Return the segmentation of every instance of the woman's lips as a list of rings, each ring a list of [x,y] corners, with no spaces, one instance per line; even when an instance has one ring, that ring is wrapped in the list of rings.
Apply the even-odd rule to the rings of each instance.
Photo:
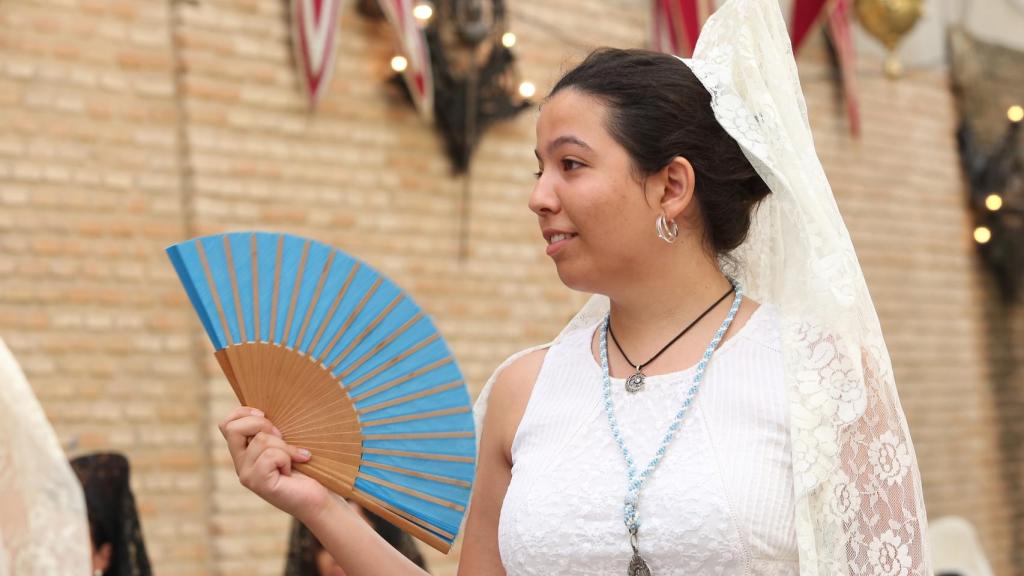
[[[576,238],[577,234],[556,234],[549,239],[549,243],[546,250],[547,255],[551,256],[564,248],[564,246]]]

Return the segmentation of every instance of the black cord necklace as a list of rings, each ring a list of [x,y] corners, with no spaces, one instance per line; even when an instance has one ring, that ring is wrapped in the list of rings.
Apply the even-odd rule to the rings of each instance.
[[[625,353],[614,335],[610,321],[608,325],[608,333],[616,347],[628,364],[635,367],[635,373],[628,377],[625,383],[626,390],[631,393],[635,393],[641,390],[645,383],[645,376],[642,371],[644,367],[648,365],[656,359],[706,316],[725,299],[734,292],[735,287],[731,286],[729,290],[713,304],[687,326],[653,356],[645,362],[637,364],[631,361]]]

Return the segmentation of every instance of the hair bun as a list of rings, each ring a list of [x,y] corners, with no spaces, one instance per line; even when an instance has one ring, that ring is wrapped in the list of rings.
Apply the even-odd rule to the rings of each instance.
[[[754,204],[759,202],[768,196],[771,192],[770,188],[756,172],[747,181],[743,189],[746,196],[746,200]]]

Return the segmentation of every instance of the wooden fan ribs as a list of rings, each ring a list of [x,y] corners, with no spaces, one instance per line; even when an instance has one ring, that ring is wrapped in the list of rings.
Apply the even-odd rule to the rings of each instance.
[[[470,413],[468,404],[422,411],[416,402],[430,397],[449,398],[466,386],[432,324],[420,325],[425,317],[400,289],[391,297],[394,287],[371,269],[359,276],[363,264],[346,256],[337,261],[338,251],[307,239],[255,233],[221,235],[224,255],[212,243],[208,252],[202,238],[192,241],[196,254],[188,253],[191,269],[177,268],[183,282],[197,286],[197,258],[209,299],[194,304],[205,308],[208,319],[211,300],[223,334],[213,332],[214,319],[204,320],[217,349],[215,355],[240,402],[263,409],[289,443],[311,449],[315,458],[294,468],[313,477],[333,491],[351,499],[445,553],[456,535],[438,524],[456,526],[466,507],[471,482],[460,467],[474,464],[475,456],[465,454],[465,445],[448,444],[453,454],[434,452],[449,443],[474,439],[472,430],[440,430],[429,421]],[[343,303],[356,285],[361,295],[349,311]],[[399,395],[368,405],[366,401],[396,388]],[[324,347],[319,347],[330,325],[340,324]],[[286,267],[301,249],[294,273]],[[226,275],[217,267],[221,285],[214,278],[214,265],[226,267]],[[261,294],[261,273],[271,294]],[[227,306],[233,304],[236,338]],[[397,339],[414,334],[408,346]],[[269,309],[269,319],[262,314],[261,300]],[[453,419],[451,426],[464,427],[465,421]],[[408,486],[397,483],[399,478],[410,478]],[[348,333],[355,326],[362,326],[354,336]],[[260,269],[261,252],[267,258]],[[279,319],[285,325],[278,336]],[[442,348],[429,347],[439,341]],[[252,305],[251,316],[244,306]]]
[[[419,392],[412,393],[390,400],[362,408],[358,410],[359,415],[363,415],[418,399],[437,394],[463,386],[464,384],[461,380],[439,385]]]
[[[318,331],[314,337],[309,349],[311,352],[315,351],[323,334],[334,315],[338,306],[347,292],[350,285],[359,267],[358,262],[350,268],[346,279],[342,287],[338,292]],[[315,360],[319,363],[322,363],[322,359],[330,350],[333,346],[333,340],[324,350],[320,357]]]
[[[276,335],[277,306],[280,290],[280,282],[284,237],[279,235],[276,249],[273,294],[271,300],[270,329],[268,340],[273,341]]]
[[[232,344],[232,337],[213,277],[205,250],[201,241],[196,241],[195,245],[207,282],[211,289],[210,291],[221,323],[227,345]],[[235,371],[226,352],[222,354],[223,348],[216,356],[218,362],[222,368],[240,402],[245,402],[245,396]]]
[[[464,432],[433,432],[381,434],[377,433],[363,435],[364,439],[368,441],[381,440],[416,440],[439,439],[470,438],[475,438],[475,433],[466,431]]]
[[[249,255],[252,274],[252,293],[253,327],[254,341],[258,343],[262,342],[261,330],[259,291],[259,268],[257,244],[257,239],[255,234],[251,234],[249,238],[250,240],[250,250]],[[256,363],[256,373],[261,374],[266,374],[266,368],[263,355],[256,355],[255,359]],[[261,387],[259,394],[263,391]]]
[[[474,458],[468,457],[442,454],[407,451],[392,450],[372,448],[364,448],[363,451],[366,454],[386,455],[391,456],[443,461],[469,463],[474,463]]]
[[[348,329],[361,312],[368,302],[371,297],[379,287],[381,283],[381,279],[377,278],[356,307],[349,315],[328,347],[329,349],[333,349],[338,340]],[[328,368],[329,371],[333,372],[343,358],[340,354]]]
[[[285,359],[289,370],[282,381],[292,383],[291,389],[280,386],[274,387],[288,394],[279,402],[282,407],[277,416],[282,423],[278,425],[281,431],[292,428],[287,423],[297,414],[312,405],[305,396],[291,392],[294,390],[305,391],[311,388],[330,391],[337,397],[340,387],[332,383],[325,385],[317,385],[313,382],[321,378],[319,372],[304,369],[309,360],[300,348],[307,327],[320,295],[328,271],[333,262],[335,252],[330,252],[319,277],[312,303],[308,308],[293,348],[286,346],[290,339],[292,321],[296,312],[295,306],[302,288],[302,280],[305,276],[305,270],[310,249],[310,242],[306,241],[303,248],[303,254],[296,272],[296,283],[292,289],[292,302],[289,310],[285,333],[281,336],[286,349],[294,350],[297,354]]]
[[[223,244],[233,299],[233,303],[238,322],[239,338],[241,345],[248,341],[242,302],[239,291],[237,272],[231,248],[229,236],[223,236]],[[251,355],[238,355],[236,346],[230,346],[228,356],[234,366],[240,374],[240,383],[244,386],[245,382],[253,381],[254,365],[254,360]],[[262,401],[257,392],[255,400]],[[252,399],[251,393],[246,395]]]
[[[311,243],[307,240],[304,244],[301,259],[296,271],[296,278],[292,288],[291,301],[287,312],[285,328],[282,338],[282,344],[287,345],[291,331],[291,326],[294,318],[295,308],[299,293],[301,289],[303,274]]]
[[[447,507],[460,512],[464,511],[465,507],[457,503],[440,498],[435,497],[413,489],[395,484],[374,476],[371,476],[364,473],[360,473],[357,478],[396,490],[423,500]]]
[[[392,506],[364,492],[356,491],[349,497],[356,503],[404,530],[435,548],[445,553],[450,549],[450,541],[455,539],[455,534],[438,527],[426,521]],[[443,540],[439,535],[449,540]]]
[[[388,465],[368,460],[363,462],[363,466],[385,470],[425,479],[439,482],[466,488],[471,488],[471,483],[467,481],[449,477],[417,471],[402,467]]]
[[[364,363],[390,344],[423,318],[422,312],[418,312],[408,320],[401,326],[382,340],[356,360],[338,376],[344,379],[349,373],[363,365]]]
[[[223,239],[225,254],[231,287],[234,300],[234,307],[237,315],[240,340],[241,343],[247,341],[247,333],[243,310],[242,302],[239,293],[237,275],[237,270],[235,266],[230,244],[229,236],[224,236]]]
[[[206,252],[201,241],[196,241],[196,248],[206,276],[207,281],[221,322],[224,333],[225,343],[229,346],[233,344],[233,340],[226,317],[212,273],[207,257]]]
[[[388,382],[377,386],[352,398],[354,402],[359,402],[367,398],[395,387],[433,370],[451,363],[451,358],[445,358],[411,372],[402,376],[395,378]],[[368,381],[378,374],[409,355],[408,351],[398,356],[394,359],[384,364],[348,386],[349,391],[358,386]],[[436,338],[435,334],[432,338]]]
[[[353,349],[357,347],[363,341],[365,337],[375,329],[380,323],[395,307],[403,298],[403,294],[399,294],[382,310],[376,316],[349,344],[339,355],[333,364],[338,365],[346,359]]]
[[[334,251],[330,252],[321,272],[315,292],[312,300],[313,304],[309,306],[303,323],[296,341],[296,348],[298,348],[302,343],[311,318],[316,307],[319,302],[319,298],[336,254]],[[314,349],[310,346],[310,350]]]

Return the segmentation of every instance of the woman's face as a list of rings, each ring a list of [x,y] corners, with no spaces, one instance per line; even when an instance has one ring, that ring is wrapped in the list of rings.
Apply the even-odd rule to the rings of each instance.
[[[614,140],[606,128],[607,108],[600,100],[570,88],[558,92],[543,105],[536,127],[537,137],[538,178],[529,201],[530,209],[537,214],[542,234],[548,243],[547,254],[554,260],[560,278],[568,287],[582,291],[609,294],[614,291],[617,283],[628,283],[630,277],[642,270],[652,242],[656,242],[655,221],[660,212],[657,199],[647,201],[644,197],[644,185],[636,179],[628,152]]]

